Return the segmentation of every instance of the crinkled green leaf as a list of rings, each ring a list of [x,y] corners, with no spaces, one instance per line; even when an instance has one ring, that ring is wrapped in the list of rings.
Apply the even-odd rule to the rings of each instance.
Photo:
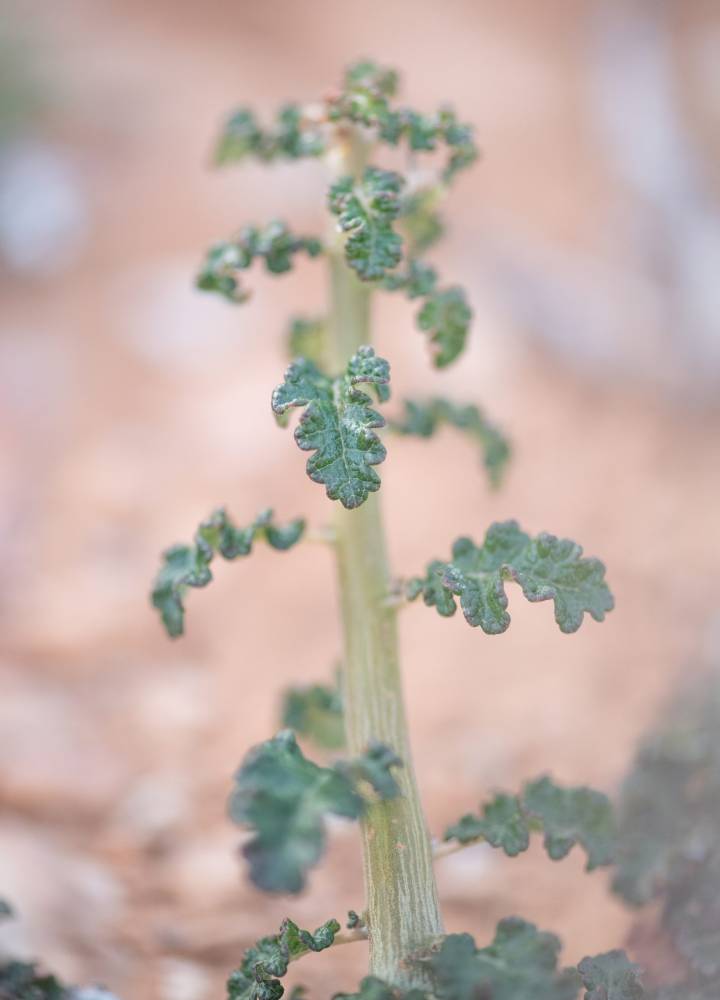
[[[405,400],[403,419],[390,422],[391,429],[402,434],[428,438],[434,435],[440,426],[446,424],[464,431],[479,442],[482,450],[483,462],[492,486],[498,487],[511,453],[508,441],[494,424],[488,421],[479,409],[472,404],[461,405],[442,398],[435,398],[426,402],[418,400]]]
[[[528,818],[517,797],[500,793],[484,806],[481,815],[465,814],[458,823],[448,828],[443,836],[445,840],[457,840],[462,844],[482,839],[495,847],[500,847],[508,856],[513,857],[526,850],[529,845],[529,831]]]
[[[534,925],[518,918],[508,918],[498,924],[492,945],[478,949],[470,934],[452,934],[444,939],[438,952],[430,957],[429,963],[435,982],[434,995],[440,1000],[541,1000],[576,1000],[579,982],[576,970],[560,970],[556,967],[561,943],[555,935],[538,931]]]
[[[228,118],[217,144],[214,157],[217,165],[224,165],[237,162],[249,157],[255,157],[265,162],[283,158],[294,159],[320,156],[325,150],[325,138],[318,122],[311,121],[299,105],[290,103],[281,108],[273,125],[266,129],[262,128],[249,108],[240,108]]]
[[[606,795],[583,786],[563,789],[546,776],[526,784],[521,797],[499,793],[484,807],[480,815],[468,814],[445,832],[444,839],[468,843],[482,838],[493,846],[502,848],[507,855],[515,856],[528,848],[530,833],[535,829],[543,829],[545,847],[552,860],[563,859],[575,844],[580,844],[587,854],[587,871],[610,864],[614,860],[615,842],[615,824],[612,806]]]
[[[326,324],[323,318],[294,317],[291,322],[288,337],[288,351],[291,358],[303,357],[308,359],[317,365],[321,364],[324,354],[326,335]]]
[[[242,850],[250,866],[250,877],[254,884],[268,892],[298,893],[304,887],[307,873],[320,860],[325,844],[325,816],[331,814],[357,819],[363,804],[351,781],[337,770],[321,767],[304,757],[291,731],[283,731],[275,737],[257,746],[249,752],[235,777],[235,785],[230,801],[230,814],[235,822],[249,826],[254,836]]]
[[[462,287],[452,287],[444,290],[433,292],[426,300],[417,317],[418,326],[424,332],[428,334],[434,350],[434,364],[440,368],[446,367],[460,355],[464,349],[472,315],[472,311],[467,302]]]
[[[315,237],[295,236],[282,221],[273,221],[261,229],[251,225],[243,228],[235,239],[216,243],[209,250],[196,279],[196,285],[199,289],[218,293],[231,302],[240,303],[246,300],[250,294],[240,286],[239,273],[250,268],[255,260],[263,260],[267,271],[276,274],[285,273],[291,269],[295,255],[303,251],[313,258],[322,253],[322,243]]]
[[[318,746],[330,750],[341,749],[345,744],[345,734],[342,696],[337,686],[316,684],[311,686],[291,688],[285,693],[282,714],[283,725],[294,730],[298,734],[311,740]]]
[[[560,788],[547,776],[525,785],[522,805],[527,814],[541,822],[544,832],[544,845],[550,857],[555,861],[565,857],[576,843],[581,844],[587,855],[587,870],[610,864],[614,858],[616,829],[612,807],[606,795],[586,787]]]
[[[361,755],[346,762],[342,761],[336,764],[336,768],[357,782],[362,781],[368,782],[381,799],[393,799],[402,793],[395,777],[392,772],[393,768],[401,767],[403,763],[402,759],[389,747],[379,742],[372,742]]]
[[[307,473],[313,481],[323,484],[330,499],[339,500],[348,510],[357,507],[380,487],[380,478],[373,467],[384,460],[387,451],[374,430],[385,424],[383,417],[370,407],[371,398],[357,387],[365,382],[373,385],[381,399],[387,398],[390,374],[388,362],[376,356],[371,347],[361,347],[351,359],[344,373],[335,378],[326,375],[309,359],[297,359],[286,371],[284,382],[272,392],[272,409],[280,418],[292,407],[306,407],[295,433],[295,439],[301,450],[314,452],[307,464]]]
[[[348,910],[348,917],[346,925],[348,929],[358,929],[366,927],[366,922],[363,916],[359,915],[355,910]]]
[[[625,953],[619,949],[595,956],[585,958],[577,965],[585,989],[584,1000],[641,1000],[646,995],[639,978],[640,968],[629,961]]]
[[[350,175],[339,179],[331,188],[329,198],[330,209],[337,216],[340,229],[350,234],[345,245],[345,254],[348,263],[363,281],[373,281],[382,278],[386,272],[397,266],[402,256],[402,239],[392,228],[400,210],[400,193],[404,180],[399,174],[370,166],[366,169],[361,182],[357,182]]]
[[[184,595],[188,587],[205,587],[212,579],[210,564],[217,552],[228,561],[250,554],[255,540],[262,539],[276,550],[287,550],[299,541],[304,531],[305,520],[297,519],[282,527],[275,524],[272,509],[265,509],[247,528],[237,528],[223,509],[218,509],[198,527],[192,546],[176,545],[163,552],[163,563],[153,585],[150,601],[160,613],[164,625],[171,638],[182,635],[184,628]]]
[[[488,634],[500,634],[508,628],[510,621],[505,583],[512,580],[519,584],[525,597],[532,602],[554,600],[556,622],[564,633],[574,633],[582,623],[585,613],[589,613],[596,621],[602,621],[607,611],[613,609],[613,599],[604,579],[605,567],[598,559],[582,557],[582,548],[574,542],[543,533],[534,538],[523,532],[514,520],[491,525],[481,547],[465,536],[454,543],[450,562],[430,562],[425,577],[410,580],[406,594],[411,600],[422,594],[427,605],[437,605],[441,614],[450,614],[448,597],[459,596],[463,614],[470,625],[480,627]],[[445,591],[443,610],[439,606],[438,576]]]

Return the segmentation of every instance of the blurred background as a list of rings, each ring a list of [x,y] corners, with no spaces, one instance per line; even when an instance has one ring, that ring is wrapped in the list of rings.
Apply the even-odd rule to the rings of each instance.
[[[449,432],[433,442],[395,440],[382,473],[394,571],[415,573],[460,533],[481,537],[490,521],[515,516],[529,531],[547,530],[574,538],[605,561],[618,606],[602,627],[590,622],[571,638],[558,633],[549,610],[510,594],[513,629],[494,639],[414,605],[401,616],[404,665],[417,771],[435,834],[497,787],[513,788],[541,772],[615,791],[637,743],[680,678],[716,656],[720,410],[720,10],[712,0],[524,0],[206,1],[174,0],[5,0],[0,21],[0,531],[2,547],[0,697],[0,894],[13,901],[21,919],[0,929],[0,946],[13,954],[38,956],[70,981],[101,981],[132,1000],[204,1000],[217,995],[243,948],[288,915],[308,927],[363,904],[355,830],[337,826],[327,861],[298,900],[267,899],[245,884],[234,852],[239,837],[224,813],[232,774],[248,747],[277,729],[280,693],[288,684],[329,678],[340,649],[332,558],[312,545],[282,557],[260,547],[252,562],[218,565],[213,587],[189,594],[187,636],[174,644],[165,638],[146,598],[163,547],[190,539],[199,520],[223,503],[242,524],[268,504],[284,519],[304,512],[319,525],[328,517],[327,501],[303,473],[304,458],[269,416],[269,395],[286,365],[283,330],[289,311],[321,311],[325,290],[322,265],[304,261],[284,279],[252,273],[253,301],[238,308],[193,290],[192,278],[207,245],[243,224],[280,216],[307,233],[321,230],[326,179],[318,162],[213,171],[209,152],[226,113],[241,102],[268,116],[283,100],[313,98],[336,84],[346,63],[366,55],[401,69],[407,102],[427,111],[448,100],[476,127],[484,160],[461,177],[447,204],[448,238],[433,255],[443,275],[466,286],[476,314],[469,351],[446,373],[433,372],[411,308],[399,296],[377,299],[377,344],[393,364],[395,394],[441,393],[481,405],[514,441],[514,459],[504,488],[490,494],[472,445]],[[537,846],[514,862],[481,846],[438,863],[448,927],[488,939],[497,920],[515,911],[564,937],[566,961],[623,944],[634,917],[609,895],[606,874],[585,875],[579,851],[552,865]],[[302,979],[319,996],[355,985],[367,959],[360,945],[303,962]]]

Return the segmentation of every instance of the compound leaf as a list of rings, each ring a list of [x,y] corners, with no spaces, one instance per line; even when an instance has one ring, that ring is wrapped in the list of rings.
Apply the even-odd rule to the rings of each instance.
[[[256,886],[268,892],[298,893],[304,887],[307,873],[321,857],[325,843],[325,816],[333,814],[353,819],[360,815],[363,803],[351,780],[339,771],[319,766],[303,756],[291,731],[284,731],[250,751],[235,776],[235,784],[229,807],[232,819],[251,828],[253,835],[242,851],[250,866],[250,877]]]
[[[204,262],[196,278],[196,285],[200,290],[215,292],[232,302],[239,303],[246,301],[250,294],[240,286],[239,272],[249,269],[256,259],[263,260],[267,271],[274,274],[285,273],[292,268],[294,255],[305,251],[312,259],[322,252],[322,243],[316,237],[295,236],[283,222],[273,221],[261,229],[254,226],[248,226],[242,229],[236,238],[214,244],[208,251]]]
[[[325,375],[311,360],[300,358],[287,369],[283,383],[274,390],[272,397],[272,409],[280,418],[292,407],[305,407],[304,411],[295,433],[295,440],[301,450],[314,452],[306,466],[308,475],[313,481],[323,484],[330,499],[339,500],[348,510],[357,507],[380,487],[380,478],[373,467],[384,460],[387,451],[374,430],[385,425],[384,418],[370,407],[370,397],[357,386],[366,382],[374,386],[381,401],[388,397],[389,363],[376,355],[371,347],[361,347],[350,360],[344,373],[335,378]]]
[[[546,776],[525,784],[522,795],[516,796],[500,793],[484,806],[480,815],[468,814],[445,831],[444,840],[456,840],[463,844],[482,839],[495,847],[500,847],[509,856],[515,856],[528,848],[532,830],[541,829],[544,833],[544,845],[550,858],[555,861],[564,858],[575,844],[580,844],[587,854],[587,871],[610,864],[614,859],[615,845],[615,822],[610,800],[603,794],[583,786],[563,789]]]
[[[475,1000],[486,997],[493,1000],[575,1000],[579,984],[576,970],[560,970],[556,967],[561,943],[555,935],[538,931],[534,925],[518,918],[508,918],[499,923],[492,944],[479,950],[469,934],[455,934],[445,937],[438,952],[428,960],[435,982],[434,993],[439,1000]]]
[[[282,712],[282,721],[284,726],[311,740],[318,746],[330,750],[341,749],[345,744],[345,734],[342,696],[337,686],[333,687],[326,685],[316,684],[311,686],[291,688],[285,694]]]
[[[212,579],[210,564],[216,552],[228,561],[251,553],[255,539],[261,539],[277,550],[287,550],[299,541],[305,529],[305,520],[297,519],[284,526],[275,525],[272,509],[266,509],[246,528],[237,528],[223,509],[219,509],[199,525],[192,546],[176,545],[163,552],[163,563],[153,585],[151,596],[152,605],[159,611],[168,635],[174,638],[183,634],[185,609],[182,599],[188,587],[205,587]]]
[[[582,557],[582,548],[574,542],[543,533],[534,538],[526,534],[514,520],[491,525],[481,547],[465,536],[453,544],[451,560],[446,563],[435,561],[429,564],[425,577],[412,579],[407,587],[407,598],[412,600],[422,594],[426,604],[437,606],[440,613],[448,617],[455,596],[459,596],[463,614],[470,625],[479,626],[488,634],[500,634],[508,628],[510,621],[505,583],[512,580],[519,584],[525,597],[532,602],[553,599],[556,621],[562,632],[573,633],[581,626],[585,613],[602,622],[606,612],[613,608],[613,599],[604,579],[605,567],[598,559]],[[447,592],[442,595],[443,611],[438,600],[442,587]]]
[[[585,991],[584,1000],[641,1000],[646,995],[639,979],[640,968],[629,961],[625,953],[619,949],[592,957],[586,957],[579,963],[578,968]]]
[[[400,193],[404,180],[399,174],[370,166],[366,168],[362,181],[357,183],[352,176],[341,177],[331,188],[329,198],[330,209],[337,217],[341,230],[350,234],[345,245],[345,254],[348,263],[363,281],[375,281],[397,266],[402,256],[402,238],[391,228],[400,211]]]
[[[391,429],[404,435],[431,438],[443,424],[456,427],[478,441],[482,450],[483,462],[492,487],[498,487],[511,453],[508,441],[495,425],[488,421],[479,409],[471,404],[461,405],[442,398],[435,398],[426,402],[418,400],[405,400],[403,419],[390,422]]]

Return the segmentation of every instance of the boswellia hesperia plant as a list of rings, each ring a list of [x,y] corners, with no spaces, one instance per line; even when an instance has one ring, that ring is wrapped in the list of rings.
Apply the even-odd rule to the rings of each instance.
[[[473,316],[464,289],[444,281],[424,256],[444,231],[439,210],[457,174],[478,158],[472,132],[448,107],[427,115],[395,103],[397,75],[369,61],[350,67],[340,90],[318,103],[285,106],[267,127],[245,108],[230,116],[217,147],[218,164],[315,157],[330,175],[323,236],[297,235],[281,221],[249,226],[210,248],[197,278],[198,287],[240,304],[248,297],[246,278],[256,259],[276,275],[288,271],[299,253],[322,261],[330,272],[330,299],[325,316],[293,319],[289,331],[290,365],[269,401],[281,427],[300,411],[293,436],[307,456],[306,471],[334,503],[334,525],[322,532],[337,561],[344,644],[337,682],[295,688],[285,696],[282,731],[249,751],[236,774],[230,802],[231,817],[250,832],[242,850],[253,884],[269,893],[301,892],[324,850],[327,818],[334,815],[359,821],[367,896],[363,913],[350,912],[345,930],[332,918],[310,933],[289,920],[246,952],[227,984],[230,1000],[275,1000],[290,962],[342,942],[370,939],[370,973],[352,996],[364,1000],[434,997],[438,1000],[573,1000],[583,990],[587,1000],[636,1000],[643,995],[636,969],[620,950],[584,959],[575,969],[558,967],[559,939],[514,916],[501,921],[491,944],[478,946],[469,934],[445,935],[433,871],[433,859],[482,840],[512,857],[526,850],[533,832],[540,833],[550,858],[560,860],[577,844],[586,853],[588,870],[611,864],[615,822],[606,796],[584,787],[562,788],[545,776],[529,780],[518,793],[500,793],[449,827],[434,848],[421,809],[413,771],[401,688],[396,619],[400,604],[419,599],[446,618],[460,608],[468,624],[494,636],[509,628],[507,585],[515,582],[530,602],[553,601],[556,624],[565,633],[577,632],[587,614],[600,623],[613,605],[602,562],[584,556],[579,544],[544,533],[532,536],[514,521],[470,527],[480,535],[455,539],[446,558],[432,559],[418,575],[399,585],[390,578],[379,493],[386,446],[379,432],[428,438],[446,424],[476,440],[492,487],[500,481],[511,451],[503,435],[475,405],[438,398],[405,400],[392,419],[380,414],[390,399],[391,365],[371,347],[370,303],[375,292],[403,292],[413,303],[435,367],[444,368],[462,355]],[[305,520],[278,525],[269,509],[239,528],[222,509],[199,525],[192,543],[167,550],[151,596],[171,637],[183,633],[187,589],[209,583],[213,558],[247,557],[257,542],[285,552],[305,539]],[[300,749],[296,734],[343,759],[317,764]],[[380,166],[387,147],[406,153],[405,174]]]

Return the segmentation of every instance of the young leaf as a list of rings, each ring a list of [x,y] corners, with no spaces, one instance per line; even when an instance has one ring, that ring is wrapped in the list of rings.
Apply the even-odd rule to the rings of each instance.
[[[199,289],[218,293],[231,302],[240,303],[247,300],[249,293],[240,286],[238,273],[250,268],[254,260],[262,259],[268,272],[275,274],[285,273],[292,268],[293,257],[303,251],[313,258],[322,252],[322,243],[316,237],[294,236],[283,222],[273,221],[263,229],[252,226],[244,227],[235,239],[216,243],[209,250],[196,279],[196,285]]]
[[[291,322],[288,337],[288,352],[291,358],[304,357],[317,365],[321,364],[324,352],[326,333],[326,324],[322,318],[294,317]]]
[[[335,767],[340,771],[356,782],[361,781],[368,782],[381,799],[385,800],[394,798],[401,794],[400,789],[391,769],[402,766],[402,759],[390,748],[380,742],[372,742],[363,754],[348,762],[339,762]]]
[[[445,290],[433,292],[426,300],[417,317],[419,329],[429,334],[429,338],[434,350],[434,364],[439,368],[446,367],[460,355],[464,349],[468,331],[472,317],[472,311],[467,303],[463,289],[459,287],[452,287]]]
[[[154,583],[151,595],[152,605],[159,611],[168,635],[175,638],[184,632],[184,612],[183,598],[187,587],[205,587],[212,579],[210,564],[216,552],[229,561],[250,554],[255,540],[260,538],[277,550],[287,550],[299,541],[304,531],[305,521],[298,518],[282,528],[274,523],[272,509],[265,509],[247,528],[236,528],[224,509],[219,509],[199,525],[192,546],[176,545],[163,552],[163,563]]]
[[[383,277],[386,272],[396,267],[402,257],[402,238],[391,228],[400,211],[400,191],[404,182],[399,174],[374,167],[367,167],[362,180],[359,184],[350,175],[339,179],[331,188],[329,198],[330,209],[337,217],[341,230],[350,233],[345,245],[345,254],[348,263],[363,281],[373,281]]]
[[[442,424],[447,424],[464,431],[479,442],[483,455],[483,462],[492,487],[497,488],[500,484],[506,465],[510,457],[510,446],[507,440],[497,428],[485,418],[481,411],[472,404],[460,405],[442,398],[435,398],[426,402],[415,400],[404,400],[404,417],[397,421],[391,421],[389,427],[400,434],[429,438],[433,436]]]
[[[330,750],[342,749],[345,743],[344,719],[342,698],[338,687],[316,684],[311,686],[291,688],[285,694],[282,712],[282,721],[284,726],[313,741],[317,746]]]
[[[578,968],[585,991],[584,1000],[641,1000],[646,995],[639,979],[640,968],[629,961],[625,953],[619,949],[592,957],[586,957],[579,963]]]
[[[439,951],[428,960],[435,982],[434,994],[440,1000],[478,1000],[486,997],[490,1000],[575,1000],[578,988],[578,977],[575,970],[556,968],[561,943],[555,935],[538,931],[534,925],[517,918],[508,918],[498,924],[493,944],[479,950],[470,934],[456,934],[445,936]]]
[[[526,784],[521,797],[499,793],[484,807],[480,816],[468,814],[445,832],[444,839],[468,843],[481,839],[496,847],[501,847],[508,856],[515,856],[528,848],[530,833],[538,828],[544,831],[544,845],[551,860],[562,860],[575,844],[580,844],[587,854],[587,871],[610,864],[614,860],[615,840],[615,823],[610,801],[604,794],[585,787],[561,788],[546,776]]]
[[[257,746],[249,752],[235,777],[235,786],[230,801],[230,815],[235,822],[248,825],[253,831],[253,838],[242,850],[250,865],[250,877],[254,884],[268,892],[298,893],[304,886],[308,870],[315,866],[322,854],[325,842],[325,815],[334,814],[353,819],[360,815],[363,803],[350,780],[336,770],[321,767],[304,757],[291,731],[283,731],[277,736]]]
[[[408,599],[413,600],[422,593],[426,605],[438,607],[438,612],[448,617],[455,596],[459,596],[463,613],[470,626],[479,626],[488,634],[503,633],[510,625],[505,587],[507,581],[517,581],[528,601],[535,602],[553,599],[555,609],[555,619],[563,633],[577,632],[586,612],[600,622],[615,603],[604,579],[605,566],[596,558],[583,558],[581,546],[542,532],[535,539],[523,532],[515,521],[491,524],[481,547],[465,536],[454,543],[449,563],[429,563],[425,577],[412,579],[407,588]]]
[[[215,163],[219,166],[237,162],[253,155],[265,163],[280,158],[294,159],[319,156],[325,151],[325,139],[317,123],[310,121],[298,104],[286,104],[278,113],[276,123],[269,129],[263,131],[250,108],[240,108],[228,118],[217,144],[214,156]]]
[[[384,418],[370,407],[371,398],[357,387],[363,383],[374,385],[379,397],[384,400],[389,393],[389,364],[369,347],[361,347],[348,364],[345,373],[335,378],[325,375],[312,361],[298,358],[287,370],[284,382],[273,391],[271,408],[280,418],[292,407],[306,407],[294,434],[299,449],[314,452],[306,466],[308,474],[313,481],[323,484],[330,499],[339,500],[348,510],[357,507],[380,487],[380,478],[372,467],[385,459],[386,450],[374,430],[385,425]]]

